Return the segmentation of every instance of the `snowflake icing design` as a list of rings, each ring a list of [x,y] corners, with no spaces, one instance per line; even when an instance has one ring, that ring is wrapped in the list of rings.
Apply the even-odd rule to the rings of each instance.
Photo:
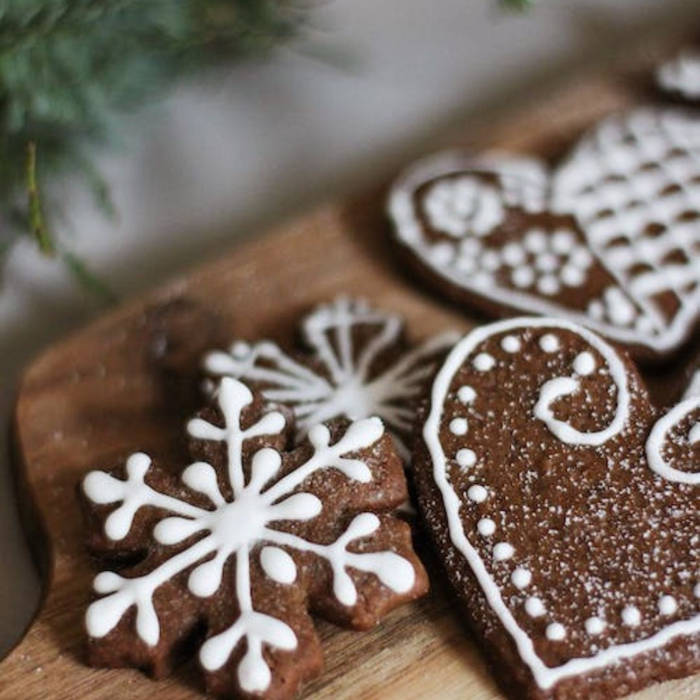
[[[240,642],[245,641],[245,650],[237,664],[237,682],[244,693],[265,692],[273,677],[263,649],[293,651],[299,642],[294,630],[279,616],[255,609],[251,567],[254,556],[268,580],[285,586],[294,583],[299,574],[293,553],[324,559],[332,574],[332,594],[341,605],[351,607],[360,602],[356,584],[348,570],[373,575],[401,601],[422,593],[416,566],[420,566],[410,550],[410,540],[405,552],[414,562],[390,549],[378,552],[364,545],[356,552],[358,540],[375,545],[382,529],[405,526],[390,517],[388,525],[372,512],[357,512],[340,536],[328,544],[317,543],[294,533],[295,526],[313,520],[325,509],[323,500],[306,488],[310,477],[324,470],[337,470],[350,482],[364,484],[374,480],[370,459],[385,429],[377,417],[352,422],[332,445],[330,429],[321,423],[308,429],[309,456],[290,470],[279,451],[268,446],[256,450],[249,462],[249,477],[246,481],[244,444],[251,439],[283,435],[285,417],[277,411],[268,412],[244,430],[241,412],[253,402],[253,394],[243,383],[231,378],[222,378],[216,397],[223,419],[223,427],[199,417],[188,422],[187,431],[193,439],[223,443],[227,459],[225,479],[233,496],[229,499],[221,487],[222,475],[210,463],[199,461],[189,465],[180,476],[186,488],[208,499],[213,507],[205,508],[152,487],[145,477],[157,469],[145,453],[134,453],[127,461],[124,481],[104,471],[91,471],[82,482],[86,499],[99,506],[120,503],[104,520],[104,535],[113,542],[127,538],[139,510],[170,513],[156,520],[151,535],[160,548],[174,547],[176,551],[145,574],[129,578],[108,570],[98,574],[93,582],[96,593],[104,595],[89,606],[85,619],[89,636],[100,640],[113,630],[130,608],[135,608],[135,634],[151,648],[159,643],[161,627],[154,599],[155,590],[181,573],[188,572],[187,590],[198,599],[208,599],[220,589],[227,560],[235,560],[234,589],[239,616],[229,627],[209,637],[200,648],[199,659],[206,672],[222,670]]]
[[[373,309],[364,301],[341,297],[328,304],[320,305],[304,318],[301,327],[303,339],[312,352],[302,360],[292,357],[273,342],[263,341],[252,345],[243,341],[233,342],[229,352],[215,351],[208,354],[204,361],[205,370],[212,375],[237,377],[258,388],[271,404],[290,406],[295,414],[298,438],[303,438],[311,425],[339,417],[355,420],[377,415],[385,422],[403,459],[407,462],[410,454],[406,441],[413,427],[416,400],[421,397],[441,355],[450,349],[460,337],[458,333],[446,332],[429,339],[412,349],[406,351],[402,337],[404,324],[401,317]],[[372,329],[368,337],[356,337],[364,329]]]

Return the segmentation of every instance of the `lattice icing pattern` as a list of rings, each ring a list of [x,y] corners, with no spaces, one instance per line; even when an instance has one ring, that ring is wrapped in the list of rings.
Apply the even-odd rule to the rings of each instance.
[[[294,453],[284,453],[272,445],[284,444],[285,418],[275,411],[250,416],[254,396],[244,384],[231,378],[222,379],[216,398],[221,419],[193,418],[186,428],[196,444],[217,446],[225,456],[224,468],[202,460],[192,463],[181,473],[181,486],[170,488],[162,470],[144,453],[133,454],[126,462],[125,479],[103,471],[91,471],[83,481],[83,492],[90,503],[109,508],[102,527],[107,542],[150,551],[144,562],[125,572],[103,571],[94,580],[94,589],[101,596],[90,605],[85,618],[88,634],[96,641],[107,637],[124,619],[129,610],[135,610],[134,637],[151,649],[161,642],[162,612],[155,593],[178,580],[187,581],[176,591],[182,605],[185,599],[201,602],[203,619],[221,590],[231,591],[231,602],[218,600],[214,606],[227,610],[228,623],[220,630],[210,631],[198,654],[203,670],[212,675],[233,664],[231,691],[237,686],[245,693],[264,693],[272,684],[270,653],[283,674],[285,666],[277,654],[297,651],[300,635],[289,623],[289,606],[305,621],[305,597],[291,596],[285,591],[295,585],[309,586],[307,574],[301,574],[313,558],[325,562],[327,574],[318,569],[315,577],[329,576],[328,596],[349,613],[364,606],[369,589],[380,585],[396,602],[421,592],[407,526],[390,517],[362,509],[381,502],[377,498],[358,490],[357,484],[379,489],[391,509],[406,497],[400,464],[394,455],[393,482],[386,481],[392,473],[380,456],[384,428],[379,418],[360,419],[333,433],[325,424],[309,427],[307,446]],[[334,488],[349,489],[344,511],[329,514],[326,502]],[[150,542],[131,543],[131,531],[142,529],[145,517]],[[233,575],[232,585],[221,579]],[[318,525],[320,539],[313,538]]]
[[[339,417],[353,420],[375,416],[380,417],[388,427],[403,458],[408,459],[409,451],[406,445],[413,427],[416,401],[421,397],[437,362],[458,339],[460,334],[448,332],[433,337],[411,348],[403,339],[404,323],[400,316],[375,309],[364,300],[341,297],[331,302],[319,306],[301,320],[301,335],[309,352],[292,353],[267,340],[253,344],[236,340],[227,351],[212,351],[204,359],[205,371],[214,376],[234,376],[257,388],[271,404],[290,406],[295,414],[298,438],[303,438],[311,425]]]
[[[521,310],[545,314],[562,314],[618,341],[654,354],[665,354],[682,344],[692,332],[700,311],[700,119],[692,113],[675,110],[642,109],[606,119],[580,140],[565,160],[551,172],[539,161],[497,154],[471,159],[455,153],[441,154],[418,163],[397,181],[387,203],[398,241],[409,250],[434,279],[451,286],[453,296],[462,296],[478,304],[483,299],[487,309]]]
[[[595,334],[566,320],[530,318],[505,321],[477,328],[456,345],[437,374],[431,392],[431,405],[423,430],[431,479],[446,510],[444,532],[453,550],[449,557],[462,557],[476,577],[487,605],[513,640],[539,688],[550,690],[562,679],[599,670],[636,655],[659,650],[680,636],[690,636],[688,658],[700,652],[700,551],[697,489],[700,484],[700,396],[693,391],[658,420],[636,373],[613,348]]]

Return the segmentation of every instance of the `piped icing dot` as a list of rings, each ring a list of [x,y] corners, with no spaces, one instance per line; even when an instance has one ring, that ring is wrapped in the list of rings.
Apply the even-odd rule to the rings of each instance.
[[[486,500],[488,494],[486,490],[483,486],[479,485],[472,485],[468,490],[467,494],[469,499],[476,503],[480,503]]]
[[[562,255],[567,254],[570,252],[575,242],[574,236],[572,232],[566,229],[559,229],[553,234],[551,244],[553,250],[557,253]]]
[[[449,428],[452,433],[456,435],[465,435],[468,429],[468,423],[466,419],[459,417],[460,418],[455,418],[450,421]]]
[[[585,273],[579,268],[572,265],[565,265],[560,272],[560,278],[565,285],[571,287],[578,287],[585,281]]]
[[[487,371],[491,369],[495,364],[495,358],[491,355],[487,353],[479,353],[474,359],[472,364],[476,370],[481,371]]]
[[[537,597],[534,596],[527,599],[525,603],[525,609],[527,614],[531,617],[539,617],[545,614],[546,609],[542,601]]]
[[[513,556],[514,552],[514,548],[510,543],[504,542],[498,542],[494,547],[493,552],[493,556],[495,560],[500,561],[506,560]]]
[[[693,593],[696,598],[700,598],[700,583],[696,583],[694,587]]]
[[[595,369],[595,360],[592,354],[587,351],[585,351],[578,354],[574,360],[573,364],[573,368],[576,373],[583,376],[591,374]]]
[[[521,567],[517,567],[513,572],[511,576],[511,581],[517,588],[522,589],[529,585],[532,577],[531,573],[528,569]]]
[[[514,267],[522,263],[525,258],[525,253],[522,247],[518,243],[512,242],[505,245],[502,250],[502,257],[505,262],[512,267]]]
[[[475,390],[471,386],[465,385],[460,387],[457,393],[458,398],[462,403],[467,404],[472,402],[476,396]]]
[[[553,334],[549,333],[542,336],[539,341],[539,346],[544,352],[551,353],[555,352],[559,349],[560,345],[558,338]]]
[[[603,632],[606,625],[604,621],[600,618],[596,616],[592,616],[586,620],[584,624],[586,631],[589,635],[597,635]]]
[[[560,289],[560,283],[555,275],[547,274],[539,278],[537,285],[537,289],[543,294],[550,296],[556,294]]]
[[[519,339],[515,336],[511,335],[506,335],[501,341],[501,346],[504,351],[510,353],[515,353],[519,351],[521,347],[521,343]]]
[[[677,603],[674,597],[670,595],[663,595],[659,600],[658,604],[658,608],[659,612],[663,615],[671,615],[675,613],[677,609]]]
[[[231,348],[231,353],[234,357],[241,358],[246,356],[250,353],[251,349],[250,344],[244,341],[236,341]]]
[[[474,451],[470,449],[466,448],[461,448],[456,454],[456,460],[460,467],[465,468],[471,467],[475,464],[476,460],[476,455]]]
[[[639,610],[636,606],[630,605],[625,607],[622,611],[622,619],[623,623],[627,626],[634,627],[639,625],[641,621],[641,614]]]
[[[495,522],[490,518],[483,518],[478,521],[477,526],[478,533],[486,537],[493,535],[495,531],[496,527]]]
[[[537,229],[533,229],[527,233],[524,239],[525,248],[534,254],[541,253],[546,249],[547,243],[547,239],[544,231]]]
[[[564,626],[558,622],[554,622],[549,624],[546,629],[545,633],[547,638],[551,641],[559,641],[563,640],[566,636],[566,630]]]
[[[693,425],[688,434],[688,442],[692,445],[700,441],[700,422]]]
[[[513,283],[516,287],[523,288],[529,287],[533,284],[535,276],[534,270],[530,267],[526,265],[521,265],[514,269],[511,276]]]

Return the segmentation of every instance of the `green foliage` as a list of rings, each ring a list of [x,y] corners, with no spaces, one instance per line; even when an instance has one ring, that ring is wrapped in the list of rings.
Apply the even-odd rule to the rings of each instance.
[[[89,271],[55,241],[43,212],[55,212],[58,202],[41,202],[47,181],[63,173],[81,173],[103,208],[110,209],[108,188],[91,163],[88,149],[96,143],[109,143],[119,114],[152,98],[178,75],[221,61],[266,51],[295,34],[307,11],[298,0],[0,0],[0,254],[17,235],[33,235],[43,253],[60,255],[81,281],[90,281]]]
[[[60,202],[45,202],[46,183],[63,174],[81,174],[105,212],[111,211],[108,187],[92,164],[89,148],[111,141],[119,115],[153,98],[175,78],[214,63],[265,52],[296,34],[310,10],[305,0],[237,0],[0,0],[0,261],[18,235],[32,235],[42,253],[58,256],[81,284],[105,297],[110,293],[76,256],[52,235],[51,216],[60,213]],[[522,9],[530,0],[500,0],[502,5]]]

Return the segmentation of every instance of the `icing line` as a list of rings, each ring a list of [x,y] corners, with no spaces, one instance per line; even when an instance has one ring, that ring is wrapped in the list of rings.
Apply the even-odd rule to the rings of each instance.
[[[431,456],[434,480],[441,493],[446,513],[451,541],[467,560],[490,606],[512,638],[524,663],[529,667],[538,686],[543,689],[549,689],[562,678],[592,671],[625,658],[658,648],[676,636],[687,635],[700,631],[700,615],[668,625],[650,637],[630,643],[613,645],[593,656],[574,658],[557,667],[547,667],[537,654],[531,637],[520,627],[505,603],[498,586],[486,568],[485,563],[470,542],[458,514],[463,503],[446,478],[448,462],[439,439],[440,422],[445,398],[454,375],[468,355],[482,342],[491,336],[518,328],[557,327],[577,333],[589,342],[607,358],[613,350],[609,345],[589,331],[566,320],[539,318],[511,319],[478,328],[463,338],[453,349],[435,378],[431,393],[431,408],[423,429],[423,438]]]

